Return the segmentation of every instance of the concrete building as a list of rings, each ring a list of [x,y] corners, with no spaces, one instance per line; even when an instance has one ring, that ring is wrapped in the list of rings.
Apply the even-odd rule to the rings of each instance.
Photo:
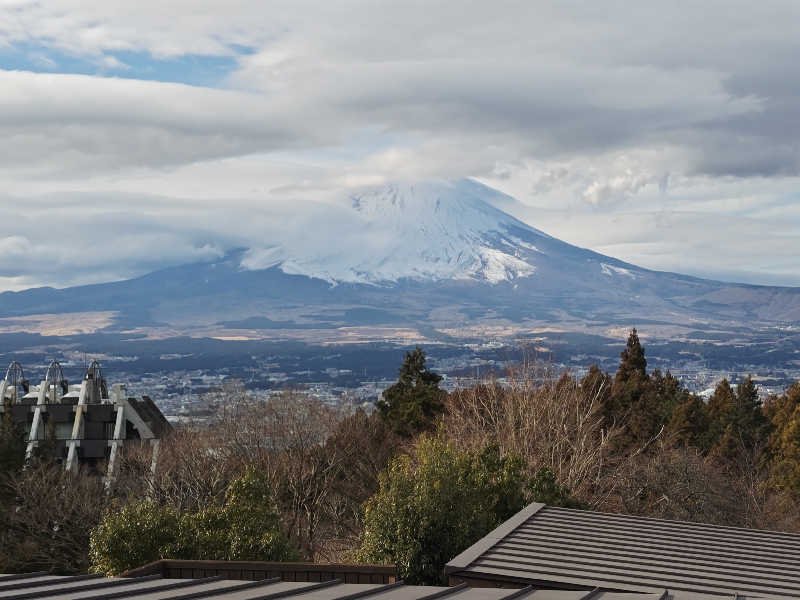
[[[69,385],[58,362],[52,361],[39,385],[33,385],[26,379],[22,366],[14,360],[8,368],[5,377],[0,383],[0,420],[6,411],[10,411],[13,422],[25,432],[26,441],[25,459],[29,461],[36,451],[50,453],[69,470],[76,470],[80,464],[97,471],[103,470],[108,486],[113,483],[123,446],[129,443],[147,443],[153,445],[153,467],[157,458],[159,439],[170,431],[171,427],[155,404],[146,395],[139,399],[128,397],[125,384],[114,384],[109,391],[98,361],[91,362],[80,385]]]

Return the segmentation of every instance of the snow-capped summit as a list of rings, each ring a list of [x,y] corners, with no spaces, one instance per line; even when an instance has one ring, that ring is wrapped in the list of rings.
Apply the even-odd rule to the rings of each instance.
[[[391,184],[350,194],[338,203],[345,219],[337,221],[340,231],[333,231],[329,223],[313,222],[307,227],[318,239],[302,235],[265,249],[253,249],[244,258],[243,265],[250,270],[278,266],[284,273],[305,275],[335,283],[359,283],[384,284],[408,278],[416,280],[469,279],[485,281],[493,284],[533,276],[536,272],[536,241],[550,237],[492,206],[492,200],[514,201],[499,192],[471,180],[461,180],[454,182],[438,181],[409,184]]]
[[[131,280],[63,289],[38,289],[0,294],[0,313],[11,316],[52,313],[54,305],[64,312],[92,310],[113,312],[121,332],[158,322],[177,327],[225,326],[234,329],[282,330],[294,326],[304,329],[359,326],[424,327],[435,336],[449,336],[460,327],[483,323],[509,331],[536,322],[626,326],[637,321],[694,328],[694,323],[786,323],[800,320],[800,289],[759,287],[722,283],[645,269],[551,237],[499,210],[516,201],[474,181],[395,184],[345,194],[297,211],[309,215],[301,224],[286,222],[280,238],[273,235],[261,248],[233,248],[221,259],[172,267]]]

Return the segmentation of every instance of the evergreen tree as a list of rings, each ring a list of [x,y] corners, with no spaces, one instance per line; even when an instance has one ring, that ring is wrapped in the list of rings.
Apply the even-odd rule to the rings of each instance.
[[[721,434],[711,447],[708,454],[717,466],[731,472],[740,467],[740,461],[747,449],[741,437],[740,432],[732,423],[728,423],[725,427]]]
[[[650,380],[646,371],[647,362],[644,349],[641,345],[636,328],[633,329],[628,338],[625,350],[622,351],[619,368],[615,376],[605,416],[609,424],[621,425],[623,429],[622,435],[617,440],[618,449],[647,443],[658,431],[661,425],[661,416],[655,403],[655,397],[650,391]]]
[[[619,368],[615,377],[615,381],[627,381],[636,377],[646,377],[646,372],[647,362],[644,349],[641,344],[638,334],[637,329],[633,328],[628,337],[625,350],[621,351]]]
[[[534,475],[527,484],[528,501],[540,503],[550,506],[562,507],[587,510],[589,506],[572,496],[570,490],[558,482],[555,475],[551,469],[547,467],[541,467]]]
[[[646,370],[646,362],[636,329],[633,329],[628,338],[626,347],[620,355],[620,363],[612,384],[609,400],[606,407],[606,417],[609,423],[623,424],[627,419],[632,405],[642,393],[647,379]]]
[[[758,389],[750,375],[745,380],[737,386],[737,401],[735,417],[735,424],[738,428],[746,445],[751,448],[759,447],[767,440],[769,429],[768,421],[763,411],[763,404],[759,396]]]
[[[762,410],[762,406],[755,383],[750,376],[738,385],[735,393],[726,378],[722,380],[717,386],[708,404],[709,429],[708,434],[708,445],[710,453],[717,458],[734,465],[739,461],[743,452],[752,452],[762,446],[767,440],[769,432],[769,424]]]
[[[771,395],[763,405],[762,410],[765,417],[771,424],[773,435],[785,423],[790,419],[795,409],[800,403],[800,383],[799,381],[785,391],[781,396]]]
[[[608,404],[611,394],[612,381],[610,375],[601,371],[601,370],[596,364],[591,366],[589,370],[581,381],[580,386],[583,397],[589,400],[596,399],[599,405],[605,410]]]
[[[769,449],[768,462],[770,475],[769,482],[776,487],[796,494],[800,493],[800,381],[787,390],[782,396],[770,398],[764,407],[764,414],[770,421],[772,432],[769,438]]]
[[[789,419],[781,426],[775,440],[774,457],[770,470],[770,482],[778,488],[798,494],[800,493],[800,406],[794,410]]]
[[[665,425],[670,423],[674,411],[680,406],[687,402],[690,395],[687,389],[682,386],[677,378],[672,375],[669,370],[663,375],[657,368],[650,376],[650,393],[654,395],[654,403],[657,407],[661,423]]]
[[[427,368],[425,353],[418,347],[411,352],[406,353],[404,362],[399,371],[398,381],[383,392],[382,397],[377,403],[379,413],[396,433],[404,437],[412,437],[422,431],[431,429],[437,417],[443,412],[446,393],[437,386],[443,378]]]
[[[707,408],[707,413],[709,421],[706,446],[708,450],[715,446],[722,436],[725,431],[730,420],[730,415],[733,413],[736,402],[735,393],[727,379],[723,378],[717,385],[714,392],[708,401]]]
[[[143,564],[164,558],[180,558],[190,560],[285,561],[298,559],[299,555],[289,543],[281,527],[280,516],[273,500],[273,491],[267,476],[251,466],[229,484],[223,502],[211,504],[197,511],[181,513],[173,507],[149,501],[134,502],[122,507],[112,505],[106,512],[100,524],[91,531],[89,556],[92,571],[110,576]]]
[[[708,430],[709,422],[706,405],[699,397],[690,394],[683,402],[675,407],[671,414],[667,429],[675,443],[683,446],[687,445],[695,447],[704,452],[708,450]]]
[[[723,378],[717,385],[714,392],[708,402],[708,414],[710,421],[710,433],[712,437],[712,442],[722,435],[730,415],[735,411],[736,399],[735,393],[727,379]]]

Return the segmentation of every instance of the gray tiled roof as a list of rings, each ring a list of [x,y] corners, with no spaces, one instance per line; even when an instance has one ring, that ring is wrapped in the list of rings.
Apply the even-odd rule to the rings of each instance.
[[[446,572],[455,579],[509,582],[546,587],[576,588],[657,593],[664,590],[726,596],[791,597],[800,598],[800,535],[560,508],[532,504],[447,564]]]
[[[228,600],[277,600],[284,598],[295,600],[465,600],[590,600],[667,600],[667,593],[641,594],[611,593],[598,590],[590,591],[536,590],[529,587],[521,589],[508,589],[460,586],[448,587],[433,587],[405,585],[401,583],[384,585],[366,584],[348,584],[335,580],[322,583],[296,582],[284,582],[273,579],[253,582],[226,580],[216,578],[194,579],[163,579],[158,576],[131,578],[105,578],[98,576],[61,577],[42,574],[32,574],[28,576],[0,576],[0,599],[32,600],[40,598],[52,600],[114,600],[118,599],[145,600],[195,600],[201,598]],[[710,600],[700,595],[679,595],[676,600]]]

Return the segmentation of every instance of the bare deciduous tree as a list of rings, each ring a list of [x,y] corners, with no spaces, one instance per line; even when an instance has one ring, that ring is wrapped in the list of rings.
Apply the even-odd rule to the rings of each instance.
[[[512,452],[523,457],[532,471],[546,466],[552,470],[560,484],[569,488],[574,496],[594,506],[603,505],[610,494],[608,474],[619,466],[611,462],[611,441],[618,431],[614,428],[609,431],[604,422],[601,398],[604,390],[586,390],[573,378],[566,376],[556,378],[549,366],[530,363],[508,373],[508,386],[502,386],[495,381],[489,380],[478,386],[450,394],[443,422],[448,437],[464,447],[480,447],[489,442],[497,443],[504,452]]]
[[[408,442],[396,434],[377,413],[368,414],[362,410],[358,410],[340,421],[336,431],[327,442],[327,452],[336,457],[338,468],[327,503],[328,527],[318,550],[319,556],[330,561],[348,559],[350,553],[359,543],[359,537],[363,528],[364,506],[366,501],[379,490],[379,475],[386,470],[390,461]]]
[[[69,473],[59,464],[35,461],[25,471],[12,475],[3,484],[14,498],[14,504],[8,508],[0,523],[4,530],[0,537],[0,569],[10,573],[19,570],[34,571],[41,570],[67,574],[85,572],[88,567],[88,539],[91,528],[99,522],[108,499],[105,493],[102,479],[82,471],[76,474]]]
[[[123,495],[138,493],[181,510],[196,510],[209,503],[220,502],[229,483],[250,465],[266,475],[274,490],[289,539],[310,559],[317,557],[324,542],[338,528],[334,516],[338,505],[334,483],[341,474],[344,462],[350,455],[327,442],[342,421],[344,413],[300,391],[285,391],[266,400],[255,399],[239,382],[231,382],[211,394],[208,402],[216,408],[216,419],[202,426],[190,426],[161,441],[157,470],[152,475],[148,468],[151,455],[146,447],[132,450],[123,460],[117,493]]]
[[[228,484],[244,467],[228,459],[221,450],[216,435],[204,428],[187,427],[176,431],[160,442],[156,472],[151,472],[152,448],[148,446],[127,447],[120,463],[120,472],[115,490],[117,496],[146,498],[171,506],[180,511],[196,510],[207,504],[221,501]]]

